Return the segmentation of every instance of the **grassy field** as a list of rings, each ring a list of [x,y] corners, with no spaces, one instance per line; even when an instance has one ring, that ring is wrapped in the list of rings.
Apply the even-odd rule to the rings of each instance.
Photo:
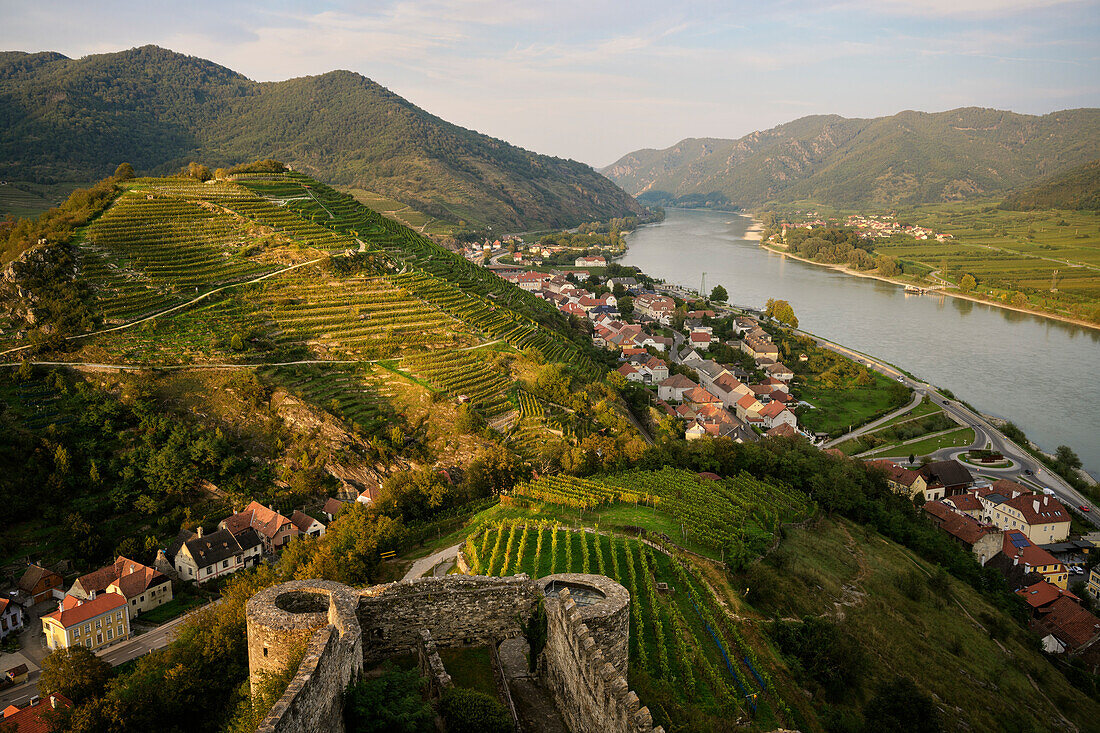
[[[920,456],[927,455],[939,449],[953,447],[963,447],[971,445],[975,439],[974,431],[968,427],[959,429],[936,437],[932,437],[913,443],[900,445],[895,448],[875,453],[873,457],[898,457],[911,455]]]
[[[166,603],[142,614],[137,619],[139,623],[150,625],[160,625],[208,602],[208,598],[198,595],[178,596]]]
[[[25,182],[8,181],[0,185],[0,218],[8,214],[18,217],[34,217],[63,201],[78,184],[74,183],[63,183],[48,185]]]
[[[431,235],[435,234],[442,235],[450,234],[455,225],[418,211],[403,203],[372,192],[356,188],[344,188],[343,190],[355,197],[360,203],[385,216],[425,234]]]
[[[904,548],[845,520],[820,519],[813,527],[790,530],[780,548],[741,579],[750,588],[748,597],[765,619],[775,614],[784,617],[822,615],[835,620],[866,654],[863,685],[851,684],[842,701],[831,707],[841,710],[858,710],[877,681],[899,674],[919,682],[949,714],[948,729],[1040,731],[1068,729],[1060,716],[1068,716],[1082,730],[1095,730],[1100,703],[1075,690],[1038,651],[1034,637],[994,608],[968,586],[949,578],[932,581],[936,569]],[[991,639],[988,629],[995,625],[1005,630],[999,642]],[[815,697],[819,710],[830,707]]]
[[[846,432],[851,427],[861,425],[898,406],[889,389],[894,382],[885,376],[872,372],[872,383],[866,386],[832,387],[821,384],[811,378],[801,389],[801,398],[813,405],[815,409],[805,411],[799,418],[800,424],[810,431],[832,433],[837,431]]]

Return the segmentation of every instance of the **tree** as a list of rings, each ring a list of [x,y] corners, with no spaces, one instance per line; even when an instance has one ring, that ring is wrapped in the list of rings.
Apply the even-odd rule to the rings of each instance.
[[[124,162],[119,164],[114,173],[113,177],[119,181],[130,180],[136,176],[133,167],[128,162]]]
[[[1028,305],[1028,299],[1026,295],[1019,291],[1016,291],[1011,298],[1011,302],[1013,306],[1020,307],[1024,307]]]
[[[196,162],[191,162],[183,172],[187,176],[204,182],[211,179],[212,175],[208,167]]]
[[[416,669],[400,671],[387,664],[387,670],[379,677],[372,679],[363,679],[347,688],[345,711],[348,730],[360,733],[430,733],[435,730],[434,715],[430,704],[422,698],[421,689],[424,683]]]
[[[486,694],[475,690],[455,687],[446,691],[441,698],[439,708],[448,733],[510,733],[514,730],[511,717],[507,709],[498,701]]]
[[[112,666],[89,649],[83,646],[55,650],[43,660],[41,672],[38,682],[39,690],[43,697],[53,693],[59,693],[67,697],[77,704],[102,695],[112,674]]]
[[[721,285],[717,285],[712,290],[710,296],[711,300],[719,302],[726,302],[728,299],[728,294],[725,288]]]
[[[242,337],[238,334],[234,334],[231,338],[230,343],[230,347],[235,351],[239,351],[243,350],[244,346]]]
[[[880,685],[864,710],[865,730],[869,732],[882,733],[907,733],[911,731],[922,731],[922,733],[935,733],[943,730],[942,718],[932,698],[922,691],[909,679],[899,676]]]
[[[799,323],[791,305],[785,300],[768,299],[765,310],[765,315],[787,325],[797,329]]]
[[[879,255],[876,259],[876,264],[880,274],[887,277],[894,276],[901,272],[896,259],[892,257],[884,255]]]
[[[959,288],[964,292],[969,292],[973,290],[976,285],[976,280],[970,273],[963,275],[959,282]]]
[[[1061,445],[1057,447],[1055,455],[1055,461],[1059,464],[1072,470],[1081,468],[1082,462],[1075,452],[1071,447],[1065,445]]]

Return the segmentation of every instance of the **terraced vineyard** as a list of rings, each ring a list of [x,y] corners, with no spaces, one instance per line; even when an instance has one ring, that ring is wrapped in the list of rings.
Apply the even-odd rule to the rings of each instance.
[[[449,351],[410,355],[403,360],[402,367],[438,388],[458,397],[466,399],[488,418],[498,417],[513,410],[508,393],[512,386],[510,377],[475,353],[468,351]]]
[[[354,431],[364,434],[372,434],[392,422],[394,414],[389,399],[394,395],[386,383],[391,374],[379,368],[348,368],[301,366],[297,367],[275,367],[262,369],[258,372],[269,381],[301,399],[324,407],[345,420]]]
[[[670,516],[681,526],[682,538],[725,553],[755,556],[767,546],[781,522],[799,521],[811,514],[812,502],[802,492],[754,478],[744,473],[734,477],[717,481],[707,481],[690,472],[666,467],[658,471],[637,470],[597,479],[589,480],[560,475],[541,477],[535,481],[517,486],[511,494],[523,500],[554,504],[573,509],[588,510],[615,504],[645,505]]]
[[[653,714],[655,722],[670,730],[680,730],[693,711],[699,711],[717,725],[750,711],[756,701],[755,719],[765,721],[790,717],[787,705],[777,696],[768,668],[725,614],[690,567],[674,557],[636,539],[568,529],[546,522],[519,519],[479,530],[467,539],[464,550],[473,573],[497,576],[525,573],[532,577],[568,572],[605,574],[623,585],[631,594],[630,643],[630,683]],[[658,591],[657,583],[667,584],[668,591]]]

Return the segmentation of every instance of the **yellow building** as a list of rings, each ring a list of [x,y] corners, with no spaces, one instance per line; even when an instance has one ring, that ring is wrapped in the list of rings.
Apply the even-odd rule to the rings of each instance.
[[[116,593],[103,593],[90,601],[67,595],[59,605],[59,609],[42,617],[43,630],[49,650],[73,647],[82,645],[94,651],[128,639],[130,632],[130,622],[126,597]]]
[[[984,507],[982,519],[1005,531],[1019,530],[1035,545],[1044,545],[1064,541],[1069,535],[1071,520],[1068,512],[1058,500],[1047,495],[1034,493],[1012,482],[1002,480],[995,483],[991,488],[981,489],[975,492]]]

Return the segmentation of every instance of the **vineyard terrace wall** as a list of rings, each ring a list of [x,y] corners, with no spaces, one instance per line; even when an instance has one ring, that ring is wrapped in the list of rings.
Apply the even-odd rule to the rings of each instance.
[[[521,634],[548,586],[559,581],[546,598],[547,642],[538,667],[571,731],[599,730],[614,733],[663,733],[626,684],[628,639],[629,593],[622,586],[603,576],[568,574],[534,581],[523,575],[501,578],[457,575],[407,580],[359,590],[327,581],[293,581],[260,591],[246,605],[250,681],[254,691],[267,675],[282,671],[306,643],[306,654],[286,691],[257,728],[260,733],[305,733],[318,730],[343,732],[343,692],[364,667],[396,654],[418,653],[428,639],[440,648],[490,644]],[[579,611],[569,589],[588,588],[590,604]]]

